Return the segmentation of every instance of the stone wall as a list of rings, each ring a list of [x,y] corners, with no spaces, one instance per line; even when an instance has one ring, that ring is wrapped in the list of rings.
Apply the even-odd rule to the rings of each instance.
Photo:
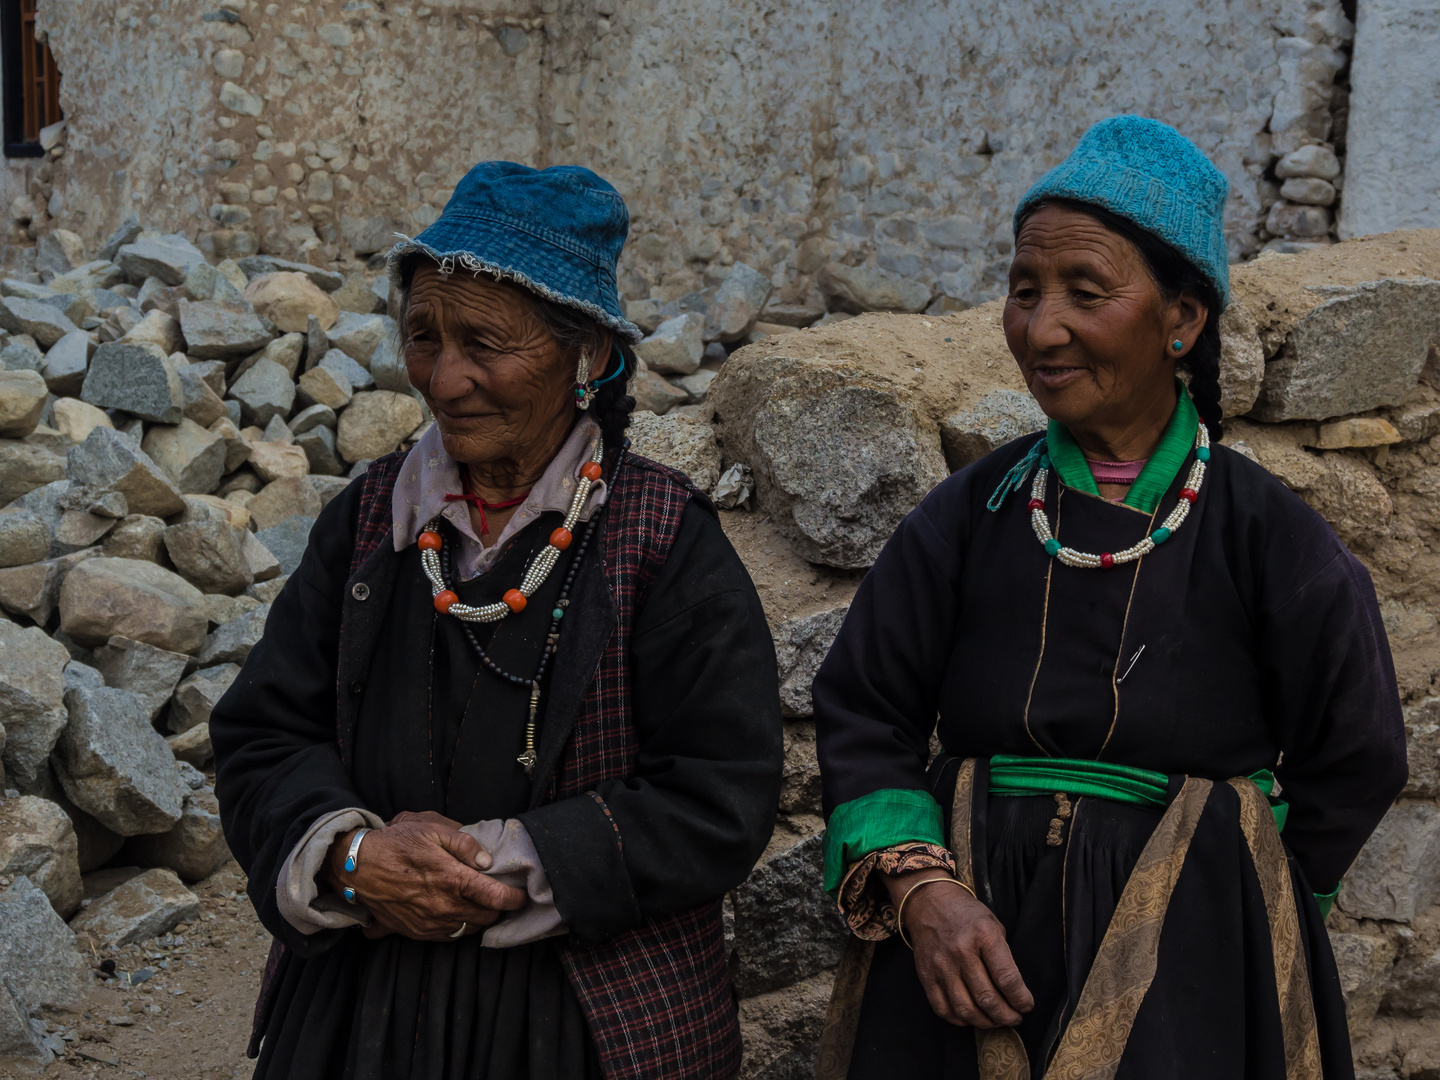
[[[484,158],[591,165],[626,195],[635,223],[621,284],[627,297],[670,300],[716,282],[736,260],[759,268],[775,281],[775,304],[825,304],[816,274],[826,263],[871,265],[899,281],[890,306],[922,309],[941,296],[969,304],[998,293],[1010,242],[1009,212],[1026,186],[1063,156],[1095,119],[1129,110],[1173,122],[1215,159],[1234,185],[1226,223],[1233,257],[1250,257],[1266,243],[1323,243],[1332,229],[1351,25],[1337,0],[1249,0],[1221,7],[1113,0],[1083,5],[947,0],[709,4],[695,0],[440,0],[431,4],[336,0],[308,3],[40,0],[40,19],[62,72],[69,149],[43,167],[11,214],[17,239],[62,225],[93,244],[132,214],[162,230],[183,232],[218,257],[269,253],[329,266],[385,248],[394,229],[412,234],[432,221],[466,167]],[[1276,163],[1312,145],[1321,156]]]

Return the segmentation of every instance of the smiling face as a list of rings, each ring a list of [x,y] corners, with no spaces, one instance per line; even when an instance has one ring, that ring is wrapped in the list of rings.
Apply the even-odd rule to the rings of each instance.
[[[1111,446],[1133,440],[1116,437],[1138,427],[1163,427],[1174,407],[1176,360],[1190,350],[1205,324],[1206,308],[1188,293],[1168,302],[1154,281],[1137,246],[1084,212],[1062,206],[1042,206],[1026,219],[1017,238],[1004,314],[1005,337],[1029,389],[1046,414],[1068,427],[1079,442]],[[1177,352],[1170,345],[1178,338],[1185,346]]]
[[[413,273],[402,335],[408,377],[433,412],[447,453],[497,483],[534,481],[567,436],[576,416],[574,392],[577,358],[563,350],[535,314],[529,296],[520,287],[464,272],[445,275],[432,265],[422,264]]]

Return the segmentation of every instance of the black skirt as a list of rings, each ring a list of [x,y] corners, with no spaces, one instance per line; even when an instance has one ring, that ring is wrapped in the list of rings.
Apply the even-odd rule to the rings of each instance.
[[[1155,979],[1146,993],[1115,1075],[1122,1080],[1285,1080],[1286,1066],[1264,898],[1234,815],[1236,800],[1217,790],[1194,837],[1165,915]],[[1031,1080],[1040,1080],[1073,1012],[1123,890],[1162,813],[1096,798],[1071,798],[1071,814],[1052,845],[1058,803],[1052,796],[978,798],[972,838],[977,888],[1004,927],[1014,959],[1036,1003],[1017,1028],[1031,1066]],[[911,951],[895,936],[876,945],[866,981],[848,1075],[851,1080],[976,1080],[979,1076],[974,1029],[954,1026],[934,1015],[916,974]],[[1290,865],[1326,1080],[1351,1080],[1353,1073],[1344,1010],[1334,961],[1317,907],[1292,858]]]

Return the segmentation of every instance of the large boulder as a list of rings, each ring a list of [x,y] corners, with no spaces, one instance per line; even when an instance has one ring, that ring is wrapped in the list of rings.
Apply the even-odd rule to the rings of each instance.
[[[203,789],[186,793],[180,821],[168,832],[135,837],[127,843],[126,859],[142,866],[163,867],[173,871],[183,880],[193,882],[210,876],[230,859],[231,855],[226,843],[220,819],[218,803],[212,790]]]
[[[238,267],[252,282],[262,275],[285,272],[301,274],[323,291],[330,293],[340,288],[345,280],[341,273],[301,262],[295,262],[268,254],[243,257],[238,260]]]
[[[60,396],[68,396],[80,393],[88,366],[96,346],[87,333],[77,330],[64,336],[46,352],[44,365],[40,372],[50,392]]]
[[[182,299],[179,303],[179,324],[184,336],[186,354],[194,360],[223,360],[238,359],[266,346],[271,340],[272,334],[248,303],[228,304],[209,301],[194,302]]]
[[[61,628],[75,641],[85,645],[99,645],[117,634],[175,652],[193,653],[203,645],[207,624],[201,592],[178,575],[155,564],[137,560],[101,557],[84,561],[69,571],[60,594]]]
[[[149,718],[154,720],[170,699],[189,661],[188,655],[167,650],[139,641],[117,635],[95,650],[92,661],[94,669],[100,673],[106,686],[126,690],[136,695],[146,707]]]
[[[274,557],[282,574],[289,575],[298,568],[308,544],[309,534],[314,524],[314,519],[307,516],[295,515],[255,534],[255,539]]]
[[[719,478],[721,466],[721,453],[710,425],[696,419],[679,415],[657,416],[653,413],[640,412],[633,415],[627,434],[631,440],[633,452],[674,468],[686,474],[699,489],[708,493]]]
[[[944,419],[940,426],[940,437],[948,468],[952,471],[958,470],[1011,441],[1024,435],[1045,430],[1049,419],[1028,391],[996,390],[989,393],[972,407],[961,410]]]
[[[873,311],[914,312],[924,311],[934,294],[928,285],[875,267],[854,267],[833,263],[821,267],[816,280],[831,310],[858,313]]]
[[[177,571],[204,593],[238,594],[254,582],[254,575],[245,556],[243,541],[232,526],[222,519],[193,522],[184,522],[170,526],[165,530],[164,539],[166,550]]]
[[[26,437],[35,431],[40,419],[48,392],[44,378],[37,372],[29,370],[0,370],[0,437],[17,439]]]
[[[261,358],[242,374],[229,389],[228,396],[240,404],[242,416],[245,423],[263,427],[275,416],[287,417],[293,407],[296,391],[295,384],[285,369],[273,361]]]
[[[75,933],[89,936],[111,948],[138,943],[173,930],[178,925],[198,918],[200,913],[199,899],[185,887],[173,871],[157,867],[133,877],[109,892],[95,899],[72,923]]]
[[[51,528],[46,522],[27,509],[19,508],[0,511],[0,568],[7,568],[36,562],[48,556],[52,540]]]
[[[1357,1041],[1368,1033],[1382,1000],[1395,955],[1395,947],[1383,936],[1352,933],[1333,933],[1329,935],[1345,1003],[1349,1031],[1352,1039]]]
[[[185,395],[176,368],[162,348],[149,342],[135,344],[118,342],[102,344],[95,352],[81,389],[81,399],[102,408],[116,408],[155,423],[174,424],[182,420]]]
[[[312,519],[318,518],[323,505],[311,477],[300,475],[275,479],[260,490],[247,505],[257,531],[265,531],[295,516],[300,516]]]
[[[181,234],[151,237],[139,237],[119,247],[114,257],[129,283],[141,286],[147,278],[155,277],[166,285],[177,286],[182,284],[190,270],[206,261],[203,253]]]
[[[122,837],[167,831],[180,820],[184,790],[172,754],[163,737],[152,727],[146,705],[137,695],[115,688],[76,687],[66,692],[65,699],[70,718],[57,748],[55,771],[70,800]]]
[[[255,645],[263,635],[266,621],[271,606],[267,603],[260,607],[218,627],[208,635],[197,656],[197,661],[201,668],[229,664],[242,665]]]
[[[176,317],[168,311],[157,307],[150,309],[143,319],[124,333],[118,341],[125,344],[152,344],[167,356],[185,351],[185,340]]]
[[[1278,354],[1266,364],[1263,386],[1252,414],[1261,420],[1324,419],[1403,403],[1415,387],[1431,346],[1440,342],[1440,279],[1390,279],[1322,291],[1320,303],[1296,323]],[[1365,357],[1365,364],[1354,363],[1356,357]]]
[[[80,952],[74,934],[51,904],[45,892],[27,877],[20,876],[0,892],[0,975],[13,986],[26,1007],[72,1007],[79,1004],[94,983],[88,964]]]
[[[392,339],[396,333],[396,324],[388,316],[377,314],[364,314],[345,311],[341,313],[333,325],[327,329],[326,338],[331,348],[341,351],[368,369],[375,351],[387,340]],[[307,361],[313,366],[315,361]]]
[[[7,620],[0,619],[0,722],[4,725],[6,736],[1,759],[9,778],[32,782],[44,765],[66,723],[64,669],[70,658],[68,650],[37,627],[22,628]]]
[[[46,625],[58,602],[61,588],[70,569],[80,562],[99,555],[98,549],[90,548],[75,553],[17,567],[0,569],[0,608],[12,613],[24,615],[40,626]]]
[[[82,442],[96,426],[114,428],[113,422],[104,411],[76,397],[61,396],[52,405],[53,426],[68,438],[72,444]],[[78,385],[74,392],[79,393]]]
[[[214,433],[187,417],[183,417],[176,425],[153,425],[146,433],[141,443],[143,452],[168,475],[182,494],[206,494],[218,487],[226,462],[226,441],[221,435]]]
[[[117,491],[124,496],[128,513],[165,517],[184,511],[184,500],[174,481],[141,449],[114,428],[94,428],[81,444],[72,447],[65,461],[71,480],[94,489],[96,495],[109,491]]]
[[[16,297],[0,297],[0,328],[12,334],[29,336],[43,349],[49,349],[66,335],[79,329],[58,306],[43,300],[33,300]]]
[[[350,462],[374,459],[392,451],[422,424],[423,416],[420,404],[409,395],[388,391],[376,390],[356,394],[339,419],[336,443],[341,457]]]
[[[18,996],[18,992],[0,976],[0,1065],[15,1066],[30,1073],[54,1061],[54,1054],[46,1040],[44,1024],[39,1020],[32,1020],[29,1015],[29,1006]]]
[[[68,917],[79,908],[82,892],[76,833],[72,822],[59,805],[46,799],[28,795],[0,801],[0,877],[11,878],[25,876],[44,892],[54,909],[63,917]]]
[[[340,309],[327,292],[316,286],[306,274],[286,271],[261,274],[251,279],[244,290],[244,295],[259,315],[263,316],[283,332],[305,332],[309,316],[314,316],[324,330],[336,324]]]
[[[168,717],[168,729],[177,734],[182,734],[202,725],[207,726],[212,710],[240,672],[239,664],[227,662],[200,669],[184,679],[175,690]]]
[[[48,449],[10,439],[0,439],[0,505],[6,504],[48,484],[64,480],[66,476],[66,458]]]
[[[765,859],[732,895],[734,907],[734,974],[736,987],[743,998],[784,987],[835,966],[850,935],[833,902],[823,890],[823,833],[808,838]]]
[[[703,357],[705,320],[703,315],[693,312],[684,312],[659,324],[655,331],[636,346],[636,352],[650,370],[663,373],[690,374],[698,368]]]

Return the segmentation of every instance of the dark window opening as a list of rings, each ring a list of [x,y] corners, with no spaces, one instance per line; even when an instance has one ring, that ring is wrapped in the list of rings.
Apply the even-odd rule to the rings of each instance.
[[[12,157],[42,156],[43,152],[39,142],[40,130],[62,120],[59,98],[60,74],[48,45],[35,39],[35,0],[0,0],[0,48],[3,52],[3,114],[5,155]]]

